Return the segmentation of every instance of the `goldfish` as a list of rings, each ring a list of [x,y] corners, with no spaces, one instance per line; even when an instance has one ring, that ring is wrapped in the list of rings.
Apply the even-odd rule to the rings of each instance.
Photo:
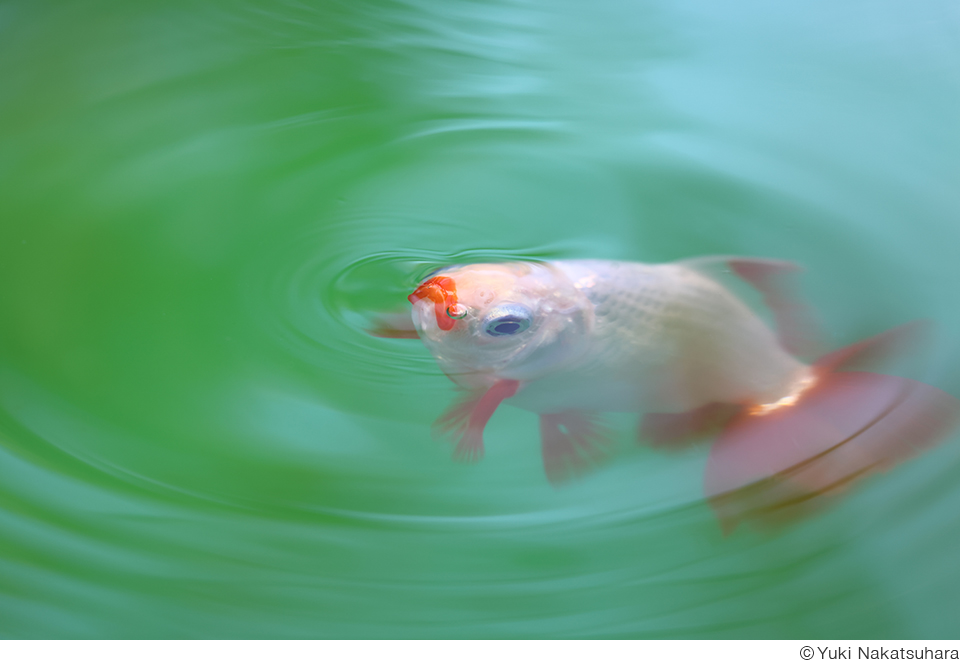
[[[599,415],[610,412],[639,413],[638,438],[658,447],[685,446],[695,438],[714,437],[704,474],[704,491],[726,532],[746,520],[770,525],[811,512],[867,474],[883,471],[944,439],[960,420],[960,401],[938,388],[903,377],[855,370],[859,361],[894,351],[915,328],[906,326],[811,360],[803,357],[815,350],[810,311],[791,290],[788,277],[799,268],[789,262],[731,257],[712,257],[662,264],[596,260],[484,263],[442,267],[422,280],[408,298],[413,307],[409,324],[394,323],[384,336],[418,337],[464,395],[437,420],[437,427],[456,441],[455,456],[472,461],[484,455],[484,428],[501,403],[539,414],[541,454],[547,478],[556,484],[604,460],[611,444]],[[736,290],[735,282],[752,288],[772,317],[770,324]]]

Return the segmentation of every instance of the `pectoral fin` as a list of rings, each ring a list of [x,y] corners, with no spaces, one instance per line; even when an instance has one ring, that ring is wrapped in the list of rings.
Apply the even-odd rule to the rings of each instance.
[[[434,433],[442,438],[448,438],[456,443],[454,458],[466,461],[480,460],[484,455],[483,431],[488,421],[502,401],[515,395],[520,385],[519,380],[497,380],[488,390],[470,392],[441,415],[434,425]]]

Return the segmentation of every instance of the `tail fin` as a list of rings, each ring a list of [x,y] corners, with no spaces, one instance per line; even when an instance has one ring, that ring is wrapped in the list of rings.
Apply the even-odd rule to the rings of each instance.
[[[906,326],[830,354],[813,365],[818,380],[796,403],[762,415],[741,412],[729,424],[712,447],[705,474],[705,490],[725,532],[732,531],[741,521],[749,520],[762,526],[778,525],[817,510],[862,477],[875,472],[884,471],[932,447],[949,434],[960,420],[960,401],[937,388],[908,378],[857,371],[836,371],[894,347],[913,328]]]

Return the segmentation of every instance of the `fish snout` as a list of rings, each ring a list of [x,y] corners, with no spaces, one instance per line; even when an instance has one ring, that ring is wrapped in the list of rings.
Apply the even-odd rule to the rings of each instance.
[[[463,318],[464,314],[461,306],[458,302],[455,282],[451,277],[439,276],[427,279],[417,287],[413,293],[408,296],[408,300],[414,305],[421,300],[429,300],[433,302],[437,325],[441,330],[448,331],[453,329],[458,318]]]

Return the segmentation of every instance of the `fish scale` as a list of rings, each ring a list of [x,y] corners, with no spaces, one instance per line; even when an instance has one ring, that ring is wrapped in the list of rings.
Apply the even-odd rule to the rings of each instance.
[[[564,381],[562,386],[542,383],[540,388],[530,385],[527,398],[520,398],[516,405],[535,407],[541,398],[540,389],[566,389],[572,393],[564,398],[564,405],[584,407],[615,405],[617,410],[671,412],[689,409],[712,401],[737,402],[753,399],[777,399],[805,366],[781,349],[773,332],[743,303],[711,278],[680,264],[653,265],[624,262],[590,261],[557,261],[552,265],[568,276],[593,306],[595,324],[588,341],[592,348],[582,358],[582,366],[556,376]]]

